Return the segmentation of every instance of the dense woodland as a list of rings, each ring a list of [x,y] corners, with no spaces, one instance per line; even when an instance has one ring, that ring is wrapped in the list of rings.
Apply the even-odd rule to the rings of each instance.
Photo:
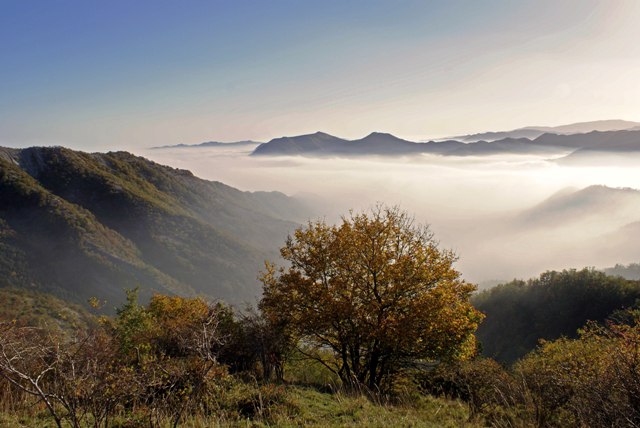
[[[482,345],[483,354],[505,364],[510,364],[531,351],[538,345],[540,339],[553,340],[563,337],[574,338],[578,337],[578,330],[589,321],[605,322],[615,311],[626,308],[633,308],[640,297],[640,281],[626,279],[619,276],[609,276],[602,272],[587,268],[580,270],[550,271],[528,281],[516,280],[495,287],[475,295],[473,299],[473,305],[487,316],[478,329],[477,336]]]

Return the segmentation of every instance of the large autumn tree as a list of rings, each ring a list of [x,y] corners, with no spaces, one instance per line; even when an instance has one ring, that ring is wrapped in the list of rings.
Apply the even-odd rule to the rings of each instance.
[[[344,216],[340,225],[329,225],[322,221],[312,222],[296,230],[281,250],[281,255],[288,263],[288,267],[277,267],[269,263],[262,277],[264,293],[260,308],[272,322],[286,325],[298,339],[302,352],[316,359],[339,376],[346,385],[364,385],[372,389],[379,388],[385,378],[399,369],[417,361],[463,358],[475,351],[474,331],[483,316],[468,302],[475,286],[464,281],[453,267],[456,257],[452,252],[439,249],[428,227],[416,224],[411,216],[397,208],[379,206],[366,213]]]

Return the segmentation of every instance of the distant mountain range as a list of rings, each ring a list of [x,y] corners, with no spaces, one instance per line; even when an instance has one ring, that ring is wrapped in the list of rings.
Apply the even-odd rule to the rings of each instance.
[[[125,152],[85,153],[59,147],[35,147],[21,150],[0,148],[0,285],[41,289],[84,303],[89,296],[106,299],[112,306],[124,299],[123,289],[140,286],[143,297],[155,292],[188,295],[203,295],[236,303],[254,299],[259,293],[258,273],[265,259],[274,259],[289,232],[309,215],[302,203],[278,192],[243,192],[223,184],[199,179],[188,171],[171,168]]]
[[[150,148],[156,150],[159,149],[184,148],[221,147],[227,147],[248,146],[260,144],[261,143],[249,140],[244,141],[232,142],[219,142],[213,141],[205,142],[197,144],[186,144],[168,145],[162,146],[152,147]]]
[[[285,155],[318,156],[398,156],[425,153],[452,156],[478,156],[496,154],[513,154],[544,153],[552,150],[563,149],[571,151],[583,150],[594,151],[640,151],[640,130],[594,131],[582,134],[557,134],[545,133],[534,138],[515,138],[509,137],[493,141],[480,141],[469,143],[455,140],[420,142],[413,142],[401,139],[390,134],[375,132],[359,140],[346,140],[321,132],[298,136],[277,138],[259,145],[253,152],[252,156]]]
[[[375,132],[359,140],[346,140],[321,132],[293,137],[277,138],[259,145],[253,152],[252,156],[275,155],[330,156],[366,156],[370,155],[393,156],[429,153],[443,155],[467,155],[509,152],[516,153],[526,153],[546,149],[531,144],[528,139],[507,139],[495,142],[484,142],[469,144],[453,140],[422,143],[413,142],[401,139],[390,134]]]
[[[620,120],[599,120],[601,121],[581,122],[553,127],[543,126],[532,126],[520,128],[509,131],[487,132],[464,135],[447,138],[464,142],[493,141],[508,138],[521,138],[534,139],[543,134],[548,133],[560,135],[565,134],[575,134],[588,133],[593,131],[597,131],[640,130],[640,122],[636,122]]]

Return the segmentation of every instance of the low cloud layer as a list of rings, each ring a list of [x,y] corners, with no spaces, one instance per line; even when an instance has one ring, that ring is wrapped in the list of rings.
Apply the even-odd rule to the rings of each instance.
[[[623,187],[640,189],[640,157],[624,156],[624,162],[608,157],[603,162],[598,155],[567,164],[559,161],[567,152],[552,152],[539,155],[472,157],[446,157],[427,155],[391,159],[375,158],[362,159],[283,157],[249,157],[252,146],[229,148],[185,148],[137,151],[141,155],[161,163],[190,170],[199,177],[223,182],[243,190],[276,190],[307,200],[316,216],[333,222],[350,209],[363,210],[378,202],[400,206],[414,214],[419,222],[429,223],[442,247],[454,249],[460,257],[458,267],[468,280],[480,283],[537,275],[543,270],[590,266],[602,267],[640,260],[640,249],[630,237],[631,231],[640,229],[634,222],[640,222],[640,192],[614,190]],[[610,188],[598,187],[582,190],[595,184]]]

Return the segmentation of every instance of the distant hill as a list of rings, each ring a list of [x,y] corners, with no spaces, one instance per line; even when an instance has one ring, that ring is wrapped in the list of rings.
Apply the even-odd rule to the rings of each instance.
[[[561,149],[567,151],[585,150],[616,151],[640,151],[640,131],[594,131],[583,134],[560,135],[549,133],[542,133],[533,139],[508,137],[493,141],[478,141],[470,143],[453,140],[421,142],[414,142],[398,138],[390,134],[375,132],[361,139],[355,140],[347,140],[321,132],[298,136],[277,138],[256,147],[251,155],[258,156],[272,155],[331,156],[399,156],[425,153],[452,156],[479,156],[499,154],[520,154],[547,153]]]
[[[517,220],[520,227],[534,227],[538,225],[546,227],[555,226],[587,220],[594,217],[603,222],[612,219],[613,215],[630,220],[640,218],[640,191],[629,188],[615,188],[599,185],[595,185],[580,189],[565,189],[553,195],[544,201],[519,214]],[[615,206],[615,213],[611,208]]]
[[[108,300],[111,306],[124,298],[123,288],[140,286],[143,297],[155,292],[204,295],[237,303],[254,299],[259,292],[257,276],[265,258],[275,258],[288,232],[307,217],[306,208],[298,201],[276,192],[243,192],[220,183],[199,179],[188,171],[170,168],[124,152],[90,154],[59,147],[35,147],[26,149],[0,149],[0,286],[30,287],[49,291],[76,301],[83,301],[92,296]]]
[[[640,280],[640,263],[631,263],[627,265],[617,264],[612,267],[606,268],[603,270],[605,274],[612,276],[620,276],[626,279],[635,280]]]
[[[230,147],[247,146],[251,146],[261,144],[257,142],[249,140],[244,141],[232,142],[225,143],[213,141],[196,144],[183,144],[169,145],[152,147],[150,148],[155,150],[159,149],[184,148],[192,148],[215,147]]]
[[[544,146],[550,146],[563,147],[584,150],[619,151],[635,151],[640,150],[640,131],[624,131],[607,131],[605,132],[595,131],[584,134],[561,135],[551,134],[544,134],[532,141],[533,144]]]
[[[487,315],[477,331],[477,336],[481,343],[483,354],[504,363],[511,363],[535,348],[541,339],[554,340],[562,336],[577,337],[577,332],[588,320],[603,321],[616,310],[632,307],[640,297],[640,282],[609,276],[592,269],[549,271],[527,281],[515,280],[482,292],[474,296],[472,300],[474,306]]]
[[[260,144],[251,155],[288,155],[311,154],[320,154],[341,153],[343,145],[348,141],[322,132],[315,132],[317,133],[291,137],[283,137],[273,139],[267,143]]]
[[[621,120],[599,120],[601,121],[582,122],[552,127],[544,126],[530,126],[507,131],[487,132],[450,137],[450,139],[457,140],[464,142],[493,141],[508,138],[521,138],[534,139],[545,133],[558,134],[571,134],[588,133],[594,131],[599,131],[636,130],[640,129],[640,123]]]

